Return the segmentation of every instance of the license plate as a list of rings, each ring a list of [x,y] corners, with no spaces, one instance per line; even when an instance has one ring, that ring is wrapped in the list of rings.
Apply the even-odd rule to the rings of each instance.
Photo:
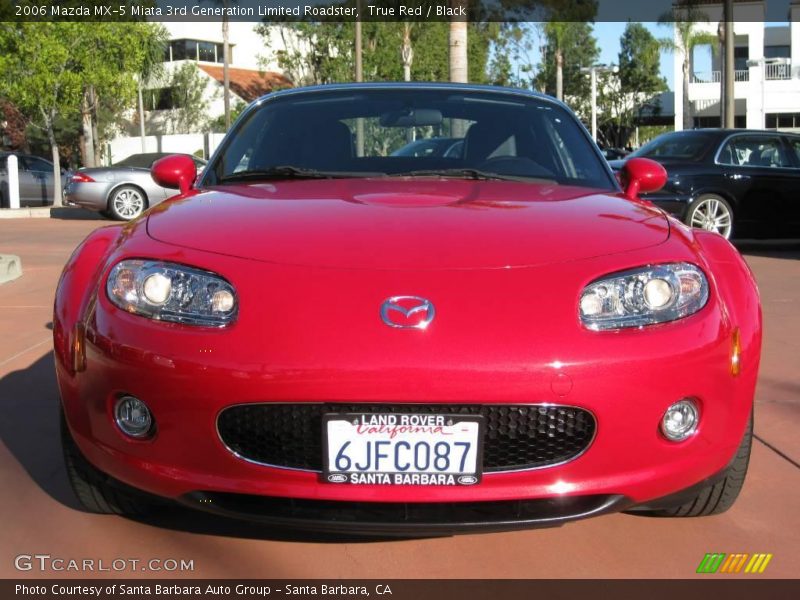
[[[478,416],[423,414],[377,414],[350,413],[346,414],[326,414],[323,418],[324,480],[331,483],[344,483],[378,485],[473,485],[480,481],[482,466],[482,418]]]

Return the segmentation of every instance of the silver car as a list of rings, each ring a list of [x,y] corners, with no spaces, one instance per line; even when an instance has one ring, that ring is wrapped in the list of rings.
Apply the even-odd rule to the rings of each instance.
[[[144,210],[176,194],[176,190],[164,188],[156,184],[151,177],[150,170],[153,163],[159,159],[175,153],[144,153],[133,155],[109,167],[83,168],[73,173],[66,187],[64,197],[66,204],[79,206],[99,212],[109,218],[121,220],[131,220],[137,218]],[[195,162],[199,173],[204,168],[206,161],[194,156],[190,156]]]
[[[53,204],[53,164],[48,160],[28,154],[15,153],[18,160],[18,177],[20,206],[24,207],[33,206],[48,206]],[[7,165],[7,158],[10,152],[0,152],[0,208],[8,208],[9,204]],[[61,168],[62,191],[68,179],[66,170]]]

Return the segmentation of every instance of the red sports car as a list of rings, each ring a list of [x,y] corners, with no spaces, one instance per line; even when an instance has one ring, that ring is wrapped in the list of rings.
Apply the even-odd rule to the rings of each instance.
[[[729,509],[743,485],[751,445],[753,400],[760,355],[761,313],[754,277],[736,250],[718,234],[691,230],[637,195],[663,186],[665,170],[647,159],[630,159],[617,181],[590,136],[564,104],[530,92],[478,86],[369,84],[298,89],[267,95],[243,113],[198,180],[193,162],[184,156],[166,157],[153,166],[154,180],[181,192],[132,223],[96,229],[72,255],[57,288],[54,324],[56,365],[63,406],[63,444],[70,480],[86,508],[99,512],[139,512],[153,507],[161,497],[222,515],[322,530],[387,534],[430,534],[552,525],[613,511],[632,510],[675,516],[711,515]],[[459,157],[391,155],[413,139],[464,138]]]

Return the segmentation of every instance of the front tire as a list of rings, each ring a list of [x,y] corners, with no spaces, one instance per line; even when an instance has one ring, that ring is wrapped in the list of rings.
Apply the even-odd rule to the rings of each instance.
[[[746,476],[751,452],[753,432],[753,417],[751,413],[748,425],[734,459],[719,481],[701,490],[693,499],[673,508],[649,511],[646,513],[654,516],[669,517],[694,517],[720,514],[726,512],[735,502],[743,486]]]
[[[138,218],[144,211],[147,207],[147,200],[146,196],[142,190],[133,186],[125,185],[115,189],[110,195],[108,202],[108,211],[112,217],[118,220],[129,221]]]
[[[727,239],[731,239],[733,232],[733,211],[731,205],[723,198],[715,194],[703,194],[693,201],[689,208],[685,222],[688,226],[717,233]]]
[[[72,488],[81,504],[87,511],[99,514],[112,514],[132,516],[141,516],[151,513],[157,504],[156,499],[115,480],[92,465],[83,455],[73,439],[62,411],[61,420],[61,443],[68,478]]]

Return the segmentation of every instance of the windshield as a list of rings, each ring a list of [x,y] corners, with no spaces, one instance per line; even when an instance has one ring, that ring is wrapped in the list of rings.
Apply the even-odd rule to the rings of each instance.
[[[629,157],[643,157],[655,159],[678,159],[693,160],[698,158],[706,152],[713,140],[713,136],[696,132],[686,132],[661,135],[643,146]]]
[[[402,88],[380,89],[353,88],[278,96],[249,113],[224,142],[221,150],[206,173],[204,185],[241,181],[306,177],[444,176],[489,179],[539,180],[604,189],[614,189],[613,179],[574,116],[551,101],[503,93],[446,89]]]

